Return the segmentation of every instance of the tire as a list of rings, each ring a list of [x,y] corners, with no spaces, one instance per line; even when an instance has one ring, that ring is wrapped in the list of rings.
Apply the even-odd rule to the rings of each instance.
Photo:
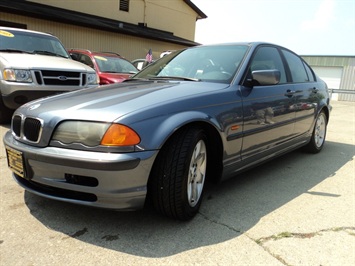
[[[0,95],[0,124],[5,124],[10,122],[11,121],[12,113],[13,115],[13,110],[10,109],[5,106],[1,97],[1,93]]]
[[[163,147],[159,154],[153,167],[148,186],[148,196],[153,203],[156,210],[160,213],[168,217],[184,221],[193,218],[199,210],[201,203],[203,194],[206,175],[207,163],[207,139],[206,135],[202,129],[195,127],[182,129],[175,134]]]
[[[315,154],[320,152],[322,149],[325,143],[326,134],[327,130],[327,118],[326,114],[322,111],[317,117],[313,131],[310,142],[305,146],[305,150],[308,152],[313,153]]]

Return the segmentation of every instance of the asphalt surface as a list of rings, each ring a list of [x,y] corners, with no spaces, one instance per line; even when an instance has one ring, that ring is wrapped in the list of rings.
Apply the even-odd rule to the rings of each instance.
[[[2,140],[0,150],[0,265],[146,265],[334,265],[355,265],[355,167],[354,163],[355,147],[355,103],[332,101],[333,109],[328,129],[327,142],[321,154],[312,155],[297,151],[291,153],[207,190],[200,212],[191,222],[178,222],[159,216],[151,210],[132,212],[115,212],[90,208],[49,200],[26,192],[15,183],[8,168]],[[0,138],[8,130],[9,125],[0,126]]]

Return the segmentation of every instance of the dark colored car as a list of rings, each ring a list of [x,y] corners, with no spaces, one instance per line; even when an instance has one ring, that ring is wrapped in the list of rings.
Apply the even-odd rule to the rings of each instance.
[[[95,52],[83,49],[69,49],[69,52],[72,58],[75,60],[85,64],[95,69],[100,79],[100,85],[102,85],[121,82],[129,78],[134,74],[138,72],[138,69],[130,62],[123,57],[118,54],[109,52]]]
[[[14,114],[10,131],[5,134],[4,140],[9,165],[16,181],[28,191],[48,198],[91,206],[115,209],[140,209],[147,203],[153,204],[160,213],[176,219],[185,220],[192,218],[197,212],[201,204],[205,183],[227,179],[243,171],[273,158],[301,147],[310,152],[319,153],[323,147],[331,108],[326,84],[318,78],[306,62],[288,49],[268,43],[237,43],[221,45],[199,46],[175,52],[165,56],[124,82],[95,89],[77,91],[29,103],[19,108]],[[292,108],[300,104],[307,108]]]

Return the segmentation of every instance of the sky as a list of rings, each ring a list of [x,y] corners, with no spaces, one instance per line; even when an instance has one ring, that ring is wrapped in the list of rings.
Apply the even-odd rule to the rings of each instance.
[[[207,18],[198,20],[196,24],[195,41],[202,44],[208,44],[229,42],[250,41],[262,41],[274,43],[286,47],[300,55],[336,55],[355,56],[355,0],[191,0],[201,11],[207,15]]]

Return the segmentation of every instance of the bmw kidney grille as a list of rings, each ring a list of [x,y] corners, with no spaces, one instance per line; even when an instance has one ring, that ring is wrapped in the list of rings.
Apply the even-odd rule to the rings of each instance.
[[[19,139],[22,139],[31,142],[38,143],[40,139],[42,131],[42,124],[41,120],[35,118],[27,117],[22,117],[18,115],[17,115],[13,117],[12,124],[12,131],[15,136]]]

